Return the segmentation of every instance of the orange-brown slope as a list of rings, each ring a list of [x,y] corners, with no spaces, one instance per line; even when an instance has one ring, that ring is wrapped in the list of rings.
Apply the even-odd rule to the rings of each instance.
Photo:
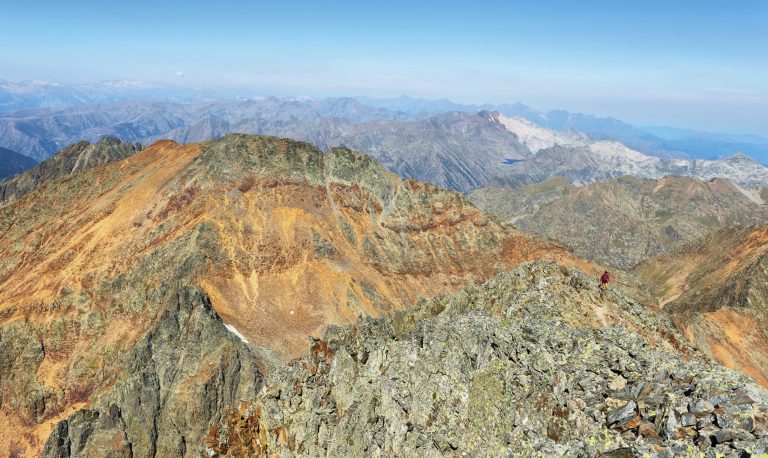
[[[253,383],[247,349],[217,322],[219,316],[251,343],[290,358],[302,350],[307,335],[319,335],[328,324],[352,322],[360,313],[377,316],[425,298],[452,291],[469,282],[478,282],[529,259],[546,258],[592,270],[558,245],[528,237],[479,212],[458,194],[412,181],[401,181],[367,156],[336,148],[325,155],[311,145],[287,140],[250,136],[231,136],[204,144],[183,146],[161,141],[135,156],[46,186],[0,211],[0,352],[7,363],[0,378],[0,422],[8,425],[0,439],[0,454],[13,447],[37,451],[56,423],[78,409],[76,416],[120,415],[120,432],[105,434],[104,445],[120,436],[135,450],[174,455],[184,443],[196,443],[220,405],[205,406],[207,396],[228,403]],[[142,392],[166,400],[151,409],[148,403],[131,400]],[[139,422],[147,414],[156,419],[151,428]],[[217,383],[225,386],[216,397],[208,392]],[[243,383],[231,382],[233,370]]]
[[[721,230],[666,254],[640,264],[635,270],[650,285],[656,290],[666,310],[673,314],[678,325],[693,344],[712,356],[723,365],[743,371],[768,387],[768,226],[753,227]]]

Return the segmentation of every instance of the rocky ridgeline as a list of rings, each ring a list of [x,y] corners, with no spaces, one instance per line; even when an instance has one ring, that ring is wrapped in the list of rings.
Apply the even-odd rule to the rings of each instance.
[[[65,178],[71,175],[84,172],[95,167],[122,160],[133,155],[142,150],[143,146],[139,143],[123,142],[115,138],[109,137],[104,137],[93,144],[87,141],[81,141],[65,148],[55,155],[27,171],[0,183],[0,206],[9,204],[31,193],[46,183]]]
[[[254,399],[262,385],[261,368],[273,353],[290,360],[303,352],[307,335],[322,336],[327,324],[353,324],[358,315],[380,316],[429,298],[486,280],[525,261],[543,258],[590,268],[560,245],[522,234],[473,208],[460,194],[397,178],[369,157],[338,147],[325,153],[307,144],[283,139],[234,135],[202,145],[181,145],[162,141],[127,159],[47,183],[26,197],[0,209],[0,456],[20,450],[35,456],[102,456],[130,451],[134,456],[196,456],[211,425],[243,399]]]
[[[329,328],[324,340],[311,340],[309,354],[285,368],[274,368],[259,396],[228,415],[208,432],[207,452],[211,455],[250,456],[628,456],[755,456],[768,451],[768,393],[741,374],[709,363],[680,343],[667,347],[651,343],[652,337],[674,344],[678,337],[668,321],[643,312],[643,307],[615,290],[601,296],[592,280],[575,270],[538,261],[503,274],[482,286],[430,301],[380,320],[362,319],[354,326]],[[579,298],[602,301],[625,311],[615,311],[619,325],[592,328]],[[646,336],[628,329],[634,324],[645,323]]]

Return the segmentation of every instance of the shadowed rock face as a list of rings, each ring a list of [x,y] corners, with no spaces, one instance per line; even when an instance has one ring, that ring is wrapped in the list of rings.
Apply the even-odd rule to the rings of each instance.
[[[745,376],[702,360],[683,343],[668,319],[651,312],[616,290],[601,294],[594,282],[576,269],[566,269],[549,263],[537,262],[524,265],[481,286],[467,288],[454,295],[438,298],[379,320],[360,320],[356,325],[329,329],[324,340],[311,342],[308,354],[284,369],[270,373],[265,390],[251,403],[245,403],[210,431],[206,444],[210,453],[241,456],[530,456],[679,456],[706,452],[726,456],[732,453],[765,453],[768,430],[768,393]]]
[[[46,456],[102,455],[119,451],[135,455],[179,456],[199,453],[209,425],[242,399],[253,399],[263,383],[261,374],[267,366],[302,353],[307,335],[321,336],[328,325],[351,323],[360,315],[376,317],[467,284],[481,282],[524,261],[542,258],[597,271],[556,244],[528,237],[473,208],[461,195],[392,175],[370,158],[341,148],[324,154],[309,144],[275,138],[235,135],[204,144],[183,146],[162,141],[129,158],[51,182],[0,210],[0,424],[0,454],[23,449],[35,455],[45,446]]]
[[[572,247],[576,253],[588,259],[629,270],[643,260],[719,229],[736,225],[758,224],[768,220],[768,208],[756,194],[739,188],[727,180],[717,179],[705,181],[684,177],[667,177],[653,180],[622,177],[615,179],[602,181],[577,189],[560,186],[556,180],[515,189],[505,188],[492,188],[474,191],[468,197],[482,209],[510,221],[522,229],[550,237]]]
[[[723,365],[743,371],[768,387],[768,229],[764,225],[746,228],[722,230],[685,245],[671,252],[644,262],[634,270],[651,285],[690,341]]]
[[[95,167],[122,160],[135,154],[142,149],[142,144],[123,142],[114,138],[105,137],[93,144],[83,141],[69,146],[50,158],[27,171],[8,180],[0,183],[0,206],[6,205],[23,197],[49,182],[58,180],[77,173],[81,173]]]
[[[38,163],[33,159],[8,149],[0,147],[0,182],[7,178],[11,177],[35,166]]]

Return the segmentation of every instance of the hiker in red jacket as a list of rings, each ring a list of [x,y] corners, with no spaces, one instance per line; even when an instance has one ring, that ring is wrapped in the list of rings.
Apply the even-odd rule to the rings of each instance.
[[[608,271],[605,271],[600,278],[600,289],[602,290],[606,290],[608,286],[608,284],[610,280],[610,276]]]

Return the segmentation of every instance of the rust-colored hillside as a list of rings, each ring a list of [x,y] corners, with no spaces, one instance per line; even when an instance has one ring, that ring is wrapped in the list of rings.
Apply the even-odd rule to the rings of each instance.
[[[745,228],[732,228],[719,231],[697,240],[667,254],[644,262],[635,269],[656,291],[665,309],[672,314],[679,326],[694,345],[710,355],[723,365],[743,371],[754,378],[764,386],[768,386],[768,226],[753,226]]]
[[[212,142],[184,146],[163,140],[130,158],[54,182],[0,210],[0,395],[0,454],[38,455],[54,428],[62,438],[84,423],[93,425],[86,452],[96,456],[108,449],[132,449],[134,454],[165,456],[188,453],[222,411],[256,394],[270,353],[286,359],[299,355],[309,335],[320,335],[329,324],[354,322],[358,315],[377,316],[483,280],[528,260],[544,258],[595,272],[559,245],[531,238],[480,212],[458,194],[394,176],[369,157],[340,148],[324,153],[309,144],[275,138],[234,135]],[[57,457],[69,453],[70,442],[48,443],[46,453]]]

